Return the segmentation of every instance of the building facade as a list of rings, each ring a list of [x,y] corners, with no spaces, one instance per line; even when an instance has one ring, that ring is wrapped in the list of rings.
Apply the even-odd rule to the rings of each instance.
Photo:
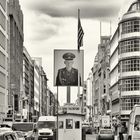
[[[123,16],[119,22],[118,27],[114,35],[111,40],[110,45],[110,55],[111,53],[110,62],[110,84],[111,88],[110,89],[112,100],[112,115],[118,117],[122,121],[126,122],[129,120],[129,116],[132,109],[135,104],[140,104],[140,71],[139,73],[140,67],[140,54],[139,56],[140,50],[140,1],[135,1],[137,2],[132,3],[130,7],[126,13]]]
[[[23,91],[23,86],[22,82],[23,74],[23,38],[24,40],[23,31],[23,14],[19,4],[19,1],[17,0],[10,0],[9,3],[9,11],[8,15],[9,15],[10,28],[9,32],[10,38],[10,48],[8,54],[9,52],[9,100],[8,104],[12,106],[13,106],[14,114],[20,113],[21,115],[21,98]]]
[[[47,106],[48,104],[47,103],[48,99],[48,95],[47,92],[48,94],[47,89],[48,91],[47,80],[48,82],[47,76],[42,67],[41,68],[41,90],[40,105],[40,115],[47,116],[48,115],[48,111],[47,108],[48,110]]]
[[[93,112],[93,74],[91,73],[89,73],[89,75],[86,81],[86,120],[89,120],[87,121],[92,122]]]
[[[23,49],[23,87],[22,102],[22,107],[23,111],[22,113],[23,119],[28,121],[32,121],[32,118],[34,106],[34,101],[33,103],[34,97],[34,69],[32,59],[25,47]]]
[[[9,23],[8,16],[8,0],[0,0],[0,121],[1,119],[1,118],[5,117],[6,113],[7,113],[8,105],[8,52],[9,46],[8,48],[9,42],[9,36],[8,32],[9,28],[8,27]]]
[[[108,45],[110,40],[110,36],[101,36],[101,42],[98,46],[98,51],[95,57],[94,64],[93,69],[92,67],[93,81],[93,95],[94,99],[93,104],[93,110],[94,122],[95,126],[99,126],[100,119],[99,121],[99,116],[103,115],[107,115],[108,114],[108,110],[110,110],[109,99],[109,83],[110,85],[109,76],[109,71],[110,73],[109,64],[109,58],[110,50],[109,45]]]
[[[34,112],[33,117],[34,121],[36,121],[38,117],[40,112],[39,113],[40,109],[39,111],[40,105],[39,106],[40,103],[40,99],[39,101],[40,97],[40,70],[38,65],[37,65],[35,60],[33,61],[34,67]]]
[[[87,114],[87,85],[85,80],[84,82],[82,94],[81,98],[82,96],[82,101],[81,106],[82,104],[82,110],[83,114]],[[85,115],[85,117],[86,117],[86,116]]]

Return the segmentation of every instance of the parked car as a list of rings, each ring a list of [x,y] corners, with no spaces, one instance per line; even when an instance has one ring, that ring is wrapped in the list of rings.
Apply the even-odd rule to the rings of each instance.
[[[17,131],[22,131],[24,135],[25,139],[26,140],[33,140],[37,138],[35,137],[39,137],[35,134],[34,130],[35,128],[35,124],[32,122],[16,122],[12,124],[12,130],[16,132]]]
[[[0,128],[6,127],[7,128],[11,128],[11,126],[7,124],[3,123],[1,125],[0,123]]]
[[[19,140],[16,135],[13,131],[9,131],[7,130],[5,131],[0,131],[0,140]]]
[[[114,136],[112,129],[100,129],[98,134],[96,138],[96,140],[114,140],[115,139]]]
[[[0,125],[0,132],[7,131],[12,131],[12,128],[7,125],[3,124],[5,125],[1,124]]]

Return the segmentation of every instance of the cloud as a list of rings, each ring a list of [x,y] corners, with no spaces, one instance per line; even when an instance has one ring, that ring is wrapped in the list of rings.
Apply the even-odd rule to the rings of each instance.
[[[41,14],[49,15],[53,17],[77,17],[77,10],[78,8],[81,9],[81,14],[82,18],[108,18],[112,17],[117,16],[120,8],[121,2],[121,1],[117,0],[119,1],[106,0],[104,3],[104,0],[40,0],[38,1],[30,0],[30,2],[28,2],[28,8]]]
[[[36,42],[37,41],[41,41],[51,38],[53,36],[55,36],[59,34],[59,31],[62,26],[63,28],[63,20],[57,19],[59,18],[55,18],[49,17],[51,16],[37,14],[33,12],[34,13],[30,13],[29,11],[28,15],[30,15],[31,18],[28,17],[28,16],[24,16],[25,20],[24,21],[25,25],[29,25],[27,26],[23,26],[25,27],[24,30],[26,34],[25,38],[28,40],[31,40]]]
[[[53,53],[54,49],[77,49],[77,9],[80,8],[81,10],[81,22],[84,32],[84,46],[80,49],[83,49],[85,53],[84,54],[85,67],[84,68],[84,78],[87,78],[92,66],[93,66],[94,58],[96,54],[98,49],[98,45],[100,41],[100,26],[99,19],[103,18],[102,22],[106,19],[113,19],[112,25],[117,19],[118,13],[121,8],[122,2],[125,7],[124,1],[131,1],[129,0],[115,0],[117,1],[111,0],[19,0],[23,11],[24,17],[24,44],[28,51],[31,56],[42,57],[43,62],[43,66],[49,79],[49,87],[51,87],[51,90],[56,91],[56,88],[53,87]],[[110,26],[108,21],[105,25],[102,25],[102,35],[109,35]],[[65,92],[59,92],[61,97],[65,97]],[[61,103],[65,102],[65,99],[60,99]],[[76,95],[76,92],[72,92]],[[71,98],[76,99],[76,97],[72,98],[74,97]]]

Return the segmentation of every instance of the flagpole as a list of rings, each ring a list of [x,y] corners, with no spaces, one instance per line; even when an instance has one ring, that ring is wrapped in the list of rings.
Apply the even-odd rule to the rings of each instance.
[[[80,14],[80,9],[78,9],[78,22],[77,35],[77,45],[78,51],[79,53],[80,49],[78,39],[78,34],[79,26]]]
[[[81,67],[80,62],[81,60],[79,59],[83,56],[80,55],[80,47],[83,46],[83,37],[84,33],[81,25],[80,16],[80,9],[78,9],[78,27],[77,40],[77,44],[78,52],[77,50],[78,58],[78,95],[77,93],[78,101],[78,106],[80,102],[79,103],[80,93],[80,87],[81,85],[80,86],[81,82],[80,69],[81,68],[80,65]]]
[[[78,105],[80,105],[80,80],[79,73],[79,69],[80,55],[80,49],[78,39],[78,31],[77,34],[77,40],[78,54],[78,96],[77,94],[78,100]],[[78,22],[79,23],[80,18],[80,9],[78,9]],[[80,25],[78,24],[78,26]],[[79,31],[79,28],[78,29]]]

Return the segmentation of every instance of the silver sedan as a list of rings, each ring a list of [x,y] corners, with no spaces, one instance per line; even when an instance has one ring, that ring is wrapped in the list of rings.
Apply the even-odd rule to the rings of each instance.
[[[98,135],[97,134],[96,140],[114,140],[114,135],[112,129],[100,129]]]

